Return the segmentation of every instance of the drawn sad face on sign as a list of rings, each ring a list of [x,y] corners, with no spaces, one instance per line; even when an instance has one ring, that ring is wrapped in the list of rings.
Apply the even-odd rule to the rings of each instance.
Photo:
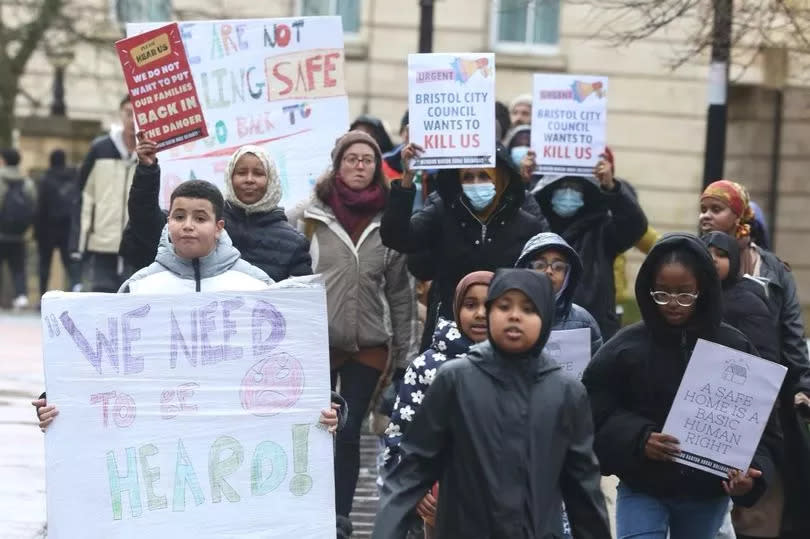
[[[254,364],[247,372],[242,381],[240,391],[240,397],[243,408],[256,416],[271,416],[291,407],[297,402],[303,392],[304,384],[304,372],[301,364],[295,357],[283,352],[273,354],[269,357]]]

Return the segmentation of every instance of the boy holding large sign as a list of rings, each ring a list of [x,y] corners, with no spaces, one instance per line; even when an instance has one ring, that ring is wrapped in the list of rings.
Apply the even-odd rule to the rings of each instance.
[[[46,339],[46,372],[66,408],[71,408],[70,434],[63,429],[48,445],[49,505],[50,535],[74,537],[79,523],[69,517],[79,509],[97,513],[97,523],[83,530],[82,537],[129,536],[133,527],[175,537],[180,529],[199,537],[219,537],[223,531],[210,525],[226,523],[238,535],[268,523],[233,520],[240,508],[231,506],[244,498],[251,511],[288,476],[286,446],[267,440],[256,442],[252,466],[242,465],[245,444],[250,448],[259,432],[302,420],[327,384],[326,371],[314,360],[305,364],[278,347],[286,337],[303,352],[327,362],[325,306],[316,291],[305,298],[321,309],[322,339],[311,337],[305,341],[284,322],[284,297],[276,308],[267,297],[250,294],[267,290],[272,281],[259,269],[243,261],[224,230],[222,193],[210,182],[195,180],[182,183],[172,194],[168,220],[155,263],[135,274],[119,291],[148,296],[136,310],[124,302],[111,302],[104,296],[53,295],[43,302],[43,323]],[[312,491],[313,478],[305,474],[310,450],[314,459],[324,454],[323,438],[317,439],[308,450],[308,424],[292,424],[294,474],[288,487],[294,498]],[[333,392],[331,409],[321,410],[320,422],[333,433],[346,418],[345,401]],[[43,432],[60,412],[43,397],[35,402]],[[209,446],[210,499],[194,469],[205,462],[200,453]],[[86,475],[82,498],[65,497],[71,473]],[[314,498],[331,504],[331,477],[322,479]],[[326,519],[311,524],[319,530],[334,529],[333,511],[325,511]],[[72,473],[60,465],[66,451],[77,451]],[[178,304],[163,300],[162,296],[191,293],[192,298]],[[96,323],[96,350],[87,342],[87,325]],[[53,350],[61,334],[73,353]],[[192,292],[242,292],[218,296],[215,301]],[[210,506],[203,518],[194,508],[205,503],[220,504],[224,497],[227,504]],[[161,482],[161,467],[174,482],[174,489]],[[91,423],[97,409],[103,410],[103,424]],[[77,422],[87,426],[80,439],[74,438]],[[289,537],[281,527],[265,536]],[[60,361],[62,357],[86,358],[86,362]],[[290,413],[290,419],[260,419]],[[210,431],[223,434],[209,441]],[[252,366],[241,362],[252,354]],[[244,469],[240,477],[224,478]],[[89,404],[81,393],[90,390]],[[322,386],[315,380],[322,370]],[[96,313],[107,305],[107,314]],[[116,324],[121,319],[121,338]],[[73,439],[75,447],[63,442]],[[103,443],[112,448],[105,453]]]
[[[722,292],[713,262],[702,241],[690,234],[665,235],[653,248],[641,268],[636,283],[636,294],[644,321],[625,329],[601,348],[586,371],[583,380],[591,399],[596,431],[594,446],[604,474],[619,476],[616,519],[618,537],[662,533],[662,523],[666,523],[672,539],[713,539],[728,511],[729,495],[737,505],[751,506],[761,497],[773,472],[772,441],[778,437],[778,429],[766,414],[759,418],[760,425],[746,426],[755,437],[763,424],[767,423],[763,439],[758,443],[752,463],[747,470],[729,470],[725,481],[716,475],[678,462],[683,442],[665,432],[664,425],[673,406],[693,349],[700,338],[745,353],[755,353],[753,347],[743,334],[722,322]]]

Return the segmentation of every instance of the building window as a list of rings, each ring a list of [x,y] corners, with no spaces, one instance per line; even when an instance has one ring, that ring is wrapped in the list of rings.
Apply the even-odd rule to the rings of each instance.
[[[127,23],[148,22],[171,22],[173,18],[172,15],[172,5],[171,0],[112,0],[110,3],[113,18],[121,27]]]
[[[342,19],[343,29],[345,33],[353,34],[358,33],[360,24],[360,0],[299,0],[299,13],[303,16],[320,16],[339,15]]]
[[[523,49],[556,51],[559,40],[560,0],[493,0],[493,46],[503,48],[503,46]]]

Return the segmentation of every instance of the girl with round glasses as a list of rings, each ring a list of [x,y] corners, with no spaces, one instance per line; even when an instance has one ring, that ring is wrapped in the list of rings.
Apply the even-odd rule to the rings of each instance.
[[[699,238],[689,234],[669,234],[658,241],[641,267],[636,283],[636,292],[643,320],[624,329],[600,348],[584,375],[583,381],[590,396],[595,426],[594,447],[604,474],[619,476],[616,516],[618,537],[643,537],[652,539],[714,539],[728,511],[730,496],[736,505],[750,506],[760,498],[773,474],[772,441],[778,440],[771,420],[749,470],[731,472],[726,480],[671,460],[679,451],[679,441],[662,430],[696,342],[700,338],[755,355],[755,348],[742,333],[722,322],[722,290],[712,257]]]

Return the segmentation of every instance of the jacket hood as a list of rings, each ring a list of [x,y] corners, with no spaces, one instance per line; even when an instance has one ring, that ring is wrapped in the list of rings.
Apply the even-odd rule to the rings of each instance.
[[[496,170],[506,174],[508,179],[505,189],[500,199],[499,207],[503,207],[509,204],[519,208],[525,199],[525,188],[518,170],[513,166],[509,152],[504,146],[499,143],[496,148]],[[437,191],[444,202],[449,205],[461,196],[462,190],[458,168],[442,169],[437,173],[435,182]]]
[[[636,297],[645,325],[658,338],[670,338],[681,335],[684,329],[695,337],[711,336],[721,325],[723,308],[721,287],[713,261],[706,247],[697,236],[685,233],[671,233],[663,236],[653,247],[648,254],[639,271],[635,286]],[[654,274],[661,262],[673,251],[686,251],[698,262],[697,275],[699,294],[694,314],[685,328],[675,328],[666,323],[649,293],[654,287]]]
[[[511,150],[513,141],[519,134],[524,133],[531,133],[531,126],[526,124],[522,124],[514,127],[509,130],[503,138],[502,144],[507,148]]]
[[[236,207],[243,209],[248,214],[271,211],[277,207],[282,197],[281,182],[275,162],[263,148],[253,145],[246,145],[239,148],[230,158],[225,171],[225,200]],[[233,188],[232,177],[238,159],[248,153],[257,157],[261,162],[266,172],[268,182],[266,192],[260,200],[252,204],[245,204],[238,199]]]
[[[115,124],[111,126],[109,133],[110,139],[123,160],[134,161],[138,159],[135,152],[129,152],[125,143],[123,135],[124,130],[123,126]]]
[[[573,301],[573,297],[582,276],[583,268],[581,260],[577,252],[559,235],[551,232],[544,232],[532,237],[525,245],[515,265],[516,268],[529,269],[531,263],[538,254],[550,249],[555,249],[565,254],[569,264],[569,271],[562,291],[556,302],[558,316],[562,315],[569,310]]]
[[[199,259],[199,270],[201,279],[217,276],[229,270],[240,260],[241,254],[233,245],[231,240],[224,228],[217,242],[216,248],[211,253]],[[155,261],[180,277],[186,279],[195,279],[195,271],[193,261],[181,258],[176,253],[169,236],[167,224],[163,229]]]
[[[518,290],[525,294],[534,305],[542,321],[542,325],[540,335],[537,341],[528,353],[532,355],[540,353],[548,340],[555,320],[555,306],[553,289],[550,280],[545,275],[531,270],[519,269],[498,269],[490,285],[486,303],[488,321],[493,302],[510,290]],[[495,349],[499,349],[493,341],[490,334],[489,341]]]
[[[460,330],[455,322],[440,318],[433,336],[431,349],[444,355],[448,358],[452,358],[467,353],[475,343],[470,339]]]
[[[370,127],[373,132],[372,136],[376,141],[382,153],[389,153],[394,147],[390,137],[387,132],[381,120],[375,116],[367,115],[359,115],[352,123],[349,130],[351,131],[356,129],[360,125],[366,125]]]
[[[26,179],[23,175],[18,166],[5,166],[0,168],[0,180],[11,182],[16,181],[22,181]]]
[[[607,212],[607,206],[604,195],[596,179],[592,176],[546,176],[542,177],[534,189],[533,192],[544,216],[549,220],[553,229],[559,229],[569,223],[589,215],[603,214]],[[574,183],[582,187],[584,196],[584,207],[571,217],[563,218],[557,215],[552,209],[551,200],[554,191],[564,183],[569,182]]]
[[[724,233],[717,231],[712,231],[700,238],[707,247],[715,247],[726,252],[729,260],[729,270],[727,278],[720,284],[725,288],[732,285],[740,280],[741,261],[739,245],[736,239]]]

